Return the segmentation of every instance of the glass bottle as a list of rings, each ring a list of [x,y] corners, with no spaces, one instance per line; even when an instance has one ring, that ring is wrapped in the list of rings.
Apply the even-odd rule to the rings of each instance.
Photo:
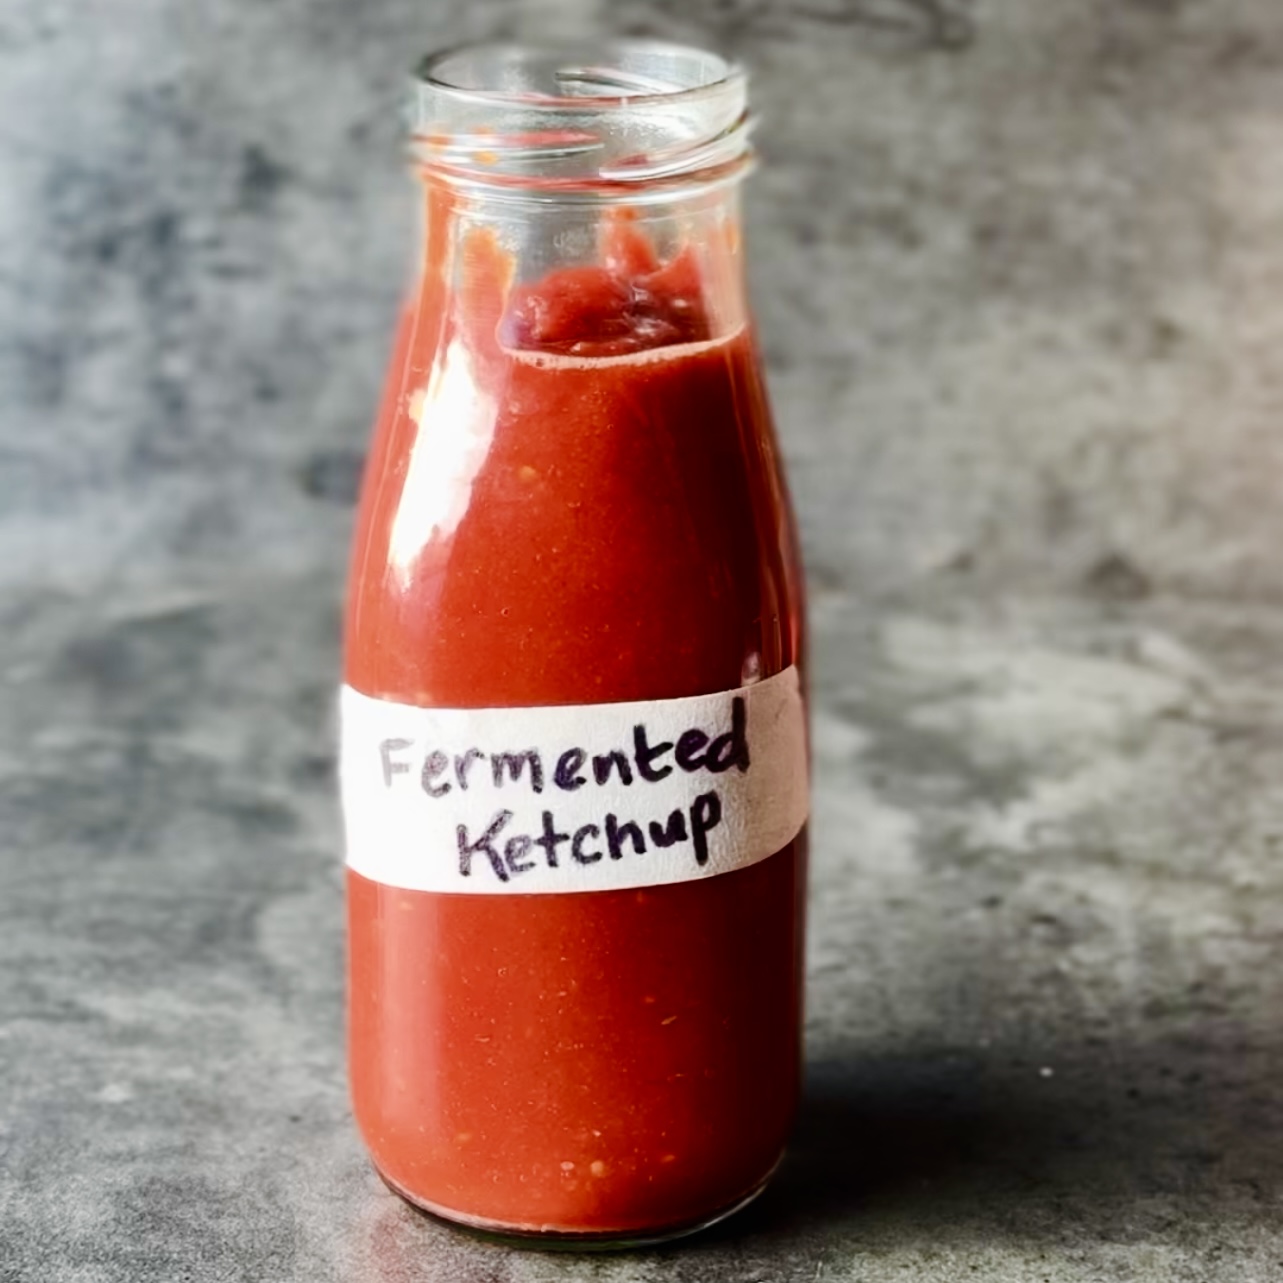
[[[737,190],[749,163],[745,75],[716,56],[682,46],[626,41],[581,48],[471,47],[427,58],[415,78],[414,156],[426,199],[422,257],[395,344],[358,509],[347,611],[341,757],[348,852],[350,1066],[355,1117],[381,1177],[412,1204],[449,1220],[509,1237],[575,1245],[633,1245],[691,1232],[738,1209],[764,1187],[782,1154],[798,1094],[807,803],[801,579],[794,531],[746,302]]]

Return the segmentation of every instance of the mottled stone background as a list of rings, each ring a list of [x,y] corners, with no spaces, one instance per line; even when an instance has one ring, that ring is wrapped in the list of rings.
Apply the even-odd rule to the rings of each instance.
[[[27,1283],[609,1279],[613,1281],[1278,1280],[1283,1274],[1283,8],[1274,0],[512,0],[211,0],[2,0],[0,46],[0,1280]],[[691,1248],[603,1261],[513,1255],[441,1232],[401,1208],[368,1173],[348,1119],[343,1078],[340,905],[331,744],[337,613],[355,482],[411,239],[412,200],[397,148],[400,73],[422,49],[473,37],[600,30],[656,34],[728,48],[753,66],[763,164],[749,195],[756,301],[808,556],[814,598],[817,780],[807,1103],[791,1163],[757,1210]]]

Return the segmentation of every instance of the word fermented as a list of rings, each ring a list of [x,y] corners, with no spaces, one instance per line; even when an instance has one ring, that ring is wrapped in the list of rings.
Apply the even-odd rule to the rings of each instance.
[[[716,774],[736,767],[742,772],[749,770],[750,758],[746,730],[746,713],[744,697],[733,697],[731,729],[713,738],[700,728],[689,728],[674,740],[651,745],[645,724],[634,726],[632,753],[619,749],[591,755],[583,748],[570,746],[556,756],[551,783],[562,791],[573,792],[591,782],[605,786],[614,774],[625,787],[638,780],[653,784],[669,777],[676,767],[689,773],[704,769]],[[478,783],[475,772],[488,757],[493,788],[499,789],[508,781],[515,783],[525,778],[533,793],[543,793],[547,783],[544,762],[553,760],[536,748],[486,753],[474,746],[454,755],[434,746],[414,758],[421,788],[429,797],[444,798],[456,788],[464,792]],[[379,746],[384,783],[391,789],[395,776],[412,773],[412,764],[395,756],[417,747],[414,740],[399,737],[382,739]],[[672,752],[673,763],[663,761]]]

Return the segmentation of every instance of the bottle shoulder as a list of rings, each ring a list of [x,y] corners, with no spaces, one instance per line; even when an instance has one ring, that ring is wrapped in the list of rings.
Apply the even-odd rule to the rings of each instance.
[[[347,627],[348,677],[358,688],[387,697],[438,702],[592,702],[677,696],[736,687],[754,666],[763,675],[793,662],[800,604],[789,514],[756,349],[746,323],[714,336],[708,319],[692,309],[672,342],[683,302],[695,299],[693,277],[676,261],[642,276],[648,293],[623,295],[606,269],[563,270],[502,300],[458,298],[446,316],[437,297],[408,318],[409,338],[394,365],[357,524]],[[500,281],[481,254],[479,280]]]

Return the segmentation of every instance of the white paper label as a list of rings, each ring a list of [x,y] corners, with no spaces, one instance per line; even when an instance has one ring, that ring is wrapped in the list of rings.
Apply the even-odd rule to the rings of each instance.
[[[793,839],[806,821],[809,807],[804,714],[797,670],[793,666],[774,677],[731,692],[662,701],[504,709],[430,709],[370,698],[345,685],[341,697],[341,781],[349,867],[380,883],[421,891],[498,894],[576,892],[645,886],[713,876],[766,859]]]

